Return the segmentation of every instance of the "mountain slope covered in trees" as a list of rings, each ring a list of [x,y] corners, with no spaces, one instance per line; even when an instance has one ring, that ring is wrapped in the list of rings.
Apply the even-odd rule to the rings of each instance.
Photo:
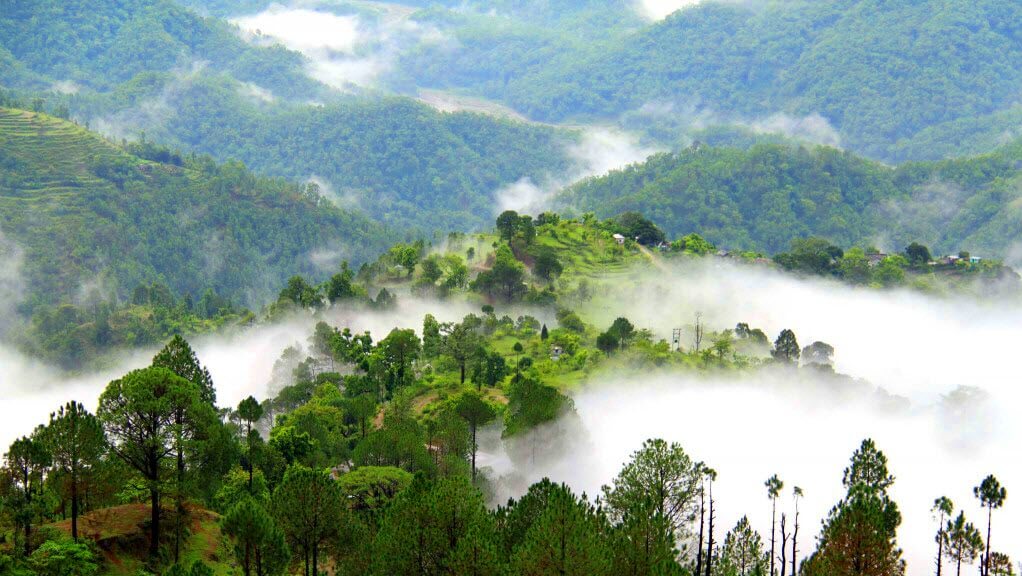
[[[378,219],[427,232],[481,226],[492,216],[492,194],[499,188],[527,176],[537,180],[568,167],[565,145],[575,137],[566,131],[469,114],[445,114],[406,98],[367,93],[361,95],[341,94],[306,75],[307,57],[278,45],[247,41],[236,27],[223,20],[207,18],[165,0],[133,0],[116,5],[85,0],[70,2],[17,2],[0,17],[0,85],[56,114],[76,118],[110,136],[137,139],[145,133],[149,140],[191,152],[209,154],[219,161],[241,160],[258,174],[304,181],[315,176],[351,205],[361,207]]]
[[[300,54],[277,47],[258,47],[246,42],[234,27],[222,20],[202,17],[168,0],[127,0],[114,4],[95,0],[35,1],[6,2],[0,17],[0,66],[16,66],[4,63],[4,52],[27,72],[19,76],[4,76],[2,82],[10,88],[44,89],[55,83],[62,83],[64,92],[88,89],[106,91],[143,73],[179,71],[203,65],[232,75],[242,81],[253,82],[282,96],[307,98],[322,92],[322,87],[303,73],[304,59]]]
[[[363,216],[334,207],[314,187],[255,177],[237,162],[218,165],[208,157],[182,157],[163,148],[144,143],[121,148],[76,125],[46,115],[0,107],[0,230],[22,251],[21,271],[28,289],[26,308],[84,298],[91,288],[103,299],[128,296],[137,285],[159,282],[178,294],[198,297],[208,288],[239,303],[261,303],[264,296],[292,274],[315,272],[318,252],[329,251],[353,260],[365,259],[383,244],[383,230]]]
[[[318,106],[295,103],[264,103],[245,95],[240,84],[226,76],[197,76],[185,82],[165,76],[150,78],[154,81],[122,87],[109,98],[81,100],[80,109],[86,116],[103,118],[133,136],[142,133],[159,142],[211,155],[222,160],[239,159],[259,173],[302,180],[317,176],[329,184],[336,194],[380,220],[425,231],[476,228],[488,222],[493,214],[493,193],[502,186],[525,177],[540,179],[546,174],[568,168],[566,145],[576,137],[570,132],[467,113],[442,113],[407,98],[349,96]],[[173,113],[159,114],[138,113],[150,109],[148,103],[156,103]],[[102,116],[113,108],[118,112]]]
[[[887,160],[934,158],[953,151],[925,146],[938,131],[943,142],[974,141],[988,143],[1006,129],[989,125],[989,116],[1015,109],[1022,75],[1011,63],[1022,57],[1022,7],[1009,0],[893,0],[842,0],[828,3],[796,0],[747,3],[706,2],[677,12],[661,22],[626,33],[558,47],[548,58],[497,58],[502,69],[487,77],[471,74],[475,63],[462,51],[435,48],[410,58],[410,69],[423,84],[444,85],[461,70],[466,70],[465,84],[536,119],[555,121],[591,117],[613,118],[651,104],[658,108],[672,107],[678,113],[754,122],[781,112],[795,117],[821,114],[841,134],[842,143],[861,153]],[[487,45],[486,37],[467,28],[457,35],[499,55],[513,49],[514,43]]]
[[[1022,190],[1022,143],[1016,143],[981,156],[937,162],[909,163],[893,168],[830,148],[766,143],[744,148],[695,146],[676,154],[660,154],[643,163],[575,184],[560,194],[557,202],[581,211],[593,211],[602,218],[628,211],[642,212],[674,236],[698,232],[717,245],[775,253],[785,250],[794,238],[816,235],[844,245],[884,243],[896,251],[913,241],[922,241],[941,251],[956,253],[961,249],[992,257],[1006,257],[1012,250],[1022,218],[1017,201]]]

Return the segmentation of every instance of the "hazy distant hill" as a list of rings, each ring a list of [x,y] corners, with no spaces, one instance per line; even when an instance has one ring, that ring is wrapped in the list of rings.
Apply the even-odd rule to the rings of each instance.
[[[931,163],[911,163],[893,168],[830,148],[810,148],[781,144],[757,144],[747,149],[702,147],[652,157],[648,162],[575,184],[559,197],[560,204],[582,211],[591,210],[605,218],[630,209],[648,215],[674,237],[697,231],[719,245],[775,253],[786,249],[792,239],[816,234],[844,246],[878,244],[898,249],[917,239],[940,251],[970,250],[977,255],[1012,257],[1022,228],[1022,143],[1016,143],[983,156]]]
[[[310,188],[283,181],[257,178],[238,164],[217,165],[209,158],[182,158],[156,146],[138,144],[127,151],[72,123],[22,110],[0,107],[0,231],[21,250],[22,273],[28,288],[27,306],[82,297],[91,287],[105,297],[115,294],[125,298],[140,283],[162,282],[179,294],[200,295],[207,287],[243,303],[260,304],[293,273],[324,273],[320,266],[332,269],[342,257],[358,261],[372,256],[392,238],[363,216],[336,208]]]
[[[754,122],[781,112],[796,117],[820,113],[840,133],[842,144],[870,156],[890,160],[951,156],[962,139],[971,150],[975,141],[987,149],[1011,126],[993,126],[989,116],[1013,107],[1022,88],[1022,29],[1022,4],[1011,0],[838,0],[823,2],[800,0],[765,0],[751,3],[707,2],[678,12],[663,21],[622,35],[614,29],[581,42],[568,42],[571,30],[533,35],[538,50],[546,50],[545,58],[515,56],[517,40],[528,36],[522,30],[488,35],[484,23],[463,27],[457,37],[473,50],[434,49],[410,59],[410,71],[426,84],[450,85],[451,79],[507,103],[532,118],[555,121],[592,117],[610,118],[651,105],[696,115]],[[474,74],[473,52],[484,51],[499,65],[480,63],[491,74]]]
[[[219,160],[241,159],[256,173],[302,180],[317,176],[348,202],[387,222],[422,231],[474,228],[490,221],[494,191],[525,176],[537,179],[566,167],[566,134],[551,128],[518,124],[483,116],[441,113],[407,98],[342,94],[308,78],[304,56],[281,47],[251,46],[227,21],[202,17],[167,0],[130,0],[116,5],[93,0],[17,2],[0,16],[0,45],[10,49],[10,56],[0,48],[0,70],[12,70],[0,78],[0,85],[22,89],[26,102],[41,89],[78,92],[72,95],[42,94],[47,110],[67,106],[73,116],[114,137],[138,138],[144,131],[151,141],[212,155]]]

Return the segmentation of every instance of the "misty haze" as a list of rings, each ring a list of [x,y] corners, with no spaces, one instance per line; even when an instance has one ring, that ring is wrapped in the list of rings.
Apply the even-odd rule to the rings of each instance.
[[[1022,105],[1022,6],[1011,0],[913,0],[822,2],[796,0],[15,0],[0,4],[0,576],[355,576],[901,576],[1022,574],[1017,347],[1022,331]]]

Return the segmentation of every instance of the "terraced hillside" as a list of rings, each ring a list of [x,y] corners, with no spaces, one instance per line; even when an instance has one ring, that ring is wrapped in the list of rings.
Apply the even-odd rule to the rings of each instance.
[[[362,215],[337,209],[318,194],[314,187],[255,177],[237,162],[220,165],[205,157],[184,158],[168,150],[144,143],[120,147],[77,125],[42,114],[13,109],[0,109],[0,230],[4,234],[7,256],[17,255],[27,290],[26,311],[36,306],[92,296],[125,298],[137,284],[159,282],[176,292],[196,296],[208,287],[247,304],[257,304],[292,274],[319,272],[319,267],[337,264],[323,253],[360,260],[381,246],[381,230]]]

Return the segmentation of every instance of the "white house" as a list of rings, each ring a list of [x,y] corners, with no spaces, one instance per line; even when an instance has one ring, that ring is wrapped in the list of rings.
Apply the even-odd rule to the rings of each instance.
[[[625,238],[622,234],[615,233],[613,236],[614,240],[620,245],[623,245],[625,242]]]

